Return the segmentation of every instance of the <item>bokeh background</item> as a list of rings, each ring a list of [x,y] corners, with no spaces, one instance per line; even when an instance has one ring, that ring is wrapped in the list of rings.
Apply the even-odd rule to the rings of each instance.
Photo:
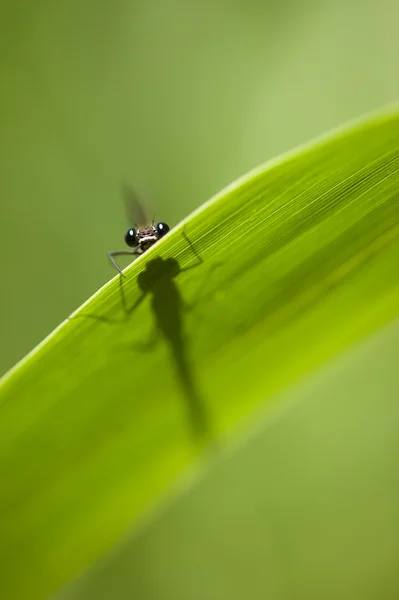
[[[0,374],[8,369],[115,273],[107,262],[106,251],[124,247],[123,236],[127,224],[121,196],[121,181],[126,181],[151,201],[159,218],[173,225],[229,182],[257,164],[365,112],[396,101],[398,97],[399,5],[391,0],[315,1],[206,0],[193,2],[182,0],[116,0],[109,2],[86,0],[0,2],[0,199],[1,323]]]

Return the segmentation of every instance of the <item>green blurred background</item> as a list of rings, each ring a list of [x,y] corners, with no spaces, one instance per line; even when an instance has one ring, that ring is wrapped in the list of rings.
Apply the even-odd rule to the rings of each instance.
[[[387,0],[376,2],[273,2],[225,0],[194,2],[179,0],[115,1],[23,2],[2,2],[0,10],[1,85],[0,108],[0,182],[1,190],[0,251],[2,272],[0,374],[6,371],[114,273],[106,258],[106,251],[124,247],[123,236],[127,224],[121,197],[121,181],[127,181],[149,200],[159,218],[173,225],[225,185],[250,168],[349,119],[394,101],[398,97],[399,5]]]

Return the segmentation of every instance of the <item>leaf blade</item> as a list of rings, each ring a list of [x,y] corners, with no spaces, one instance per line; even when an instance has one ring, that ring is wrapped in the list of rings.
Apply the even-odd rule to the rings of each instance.
[[[395,114],[372,120],[258,169],[228,188],[194,214],[127,269],[122,294],[118,277],[105,286],[1,382],[0,393],[0,472],[5,485],[0,494],[2,595],[11,599],[29,591],[31,598],[42,598],[106,550],[136,518],[208,447],[209,438],[198,440],[193,433],[193,402],[200,402],[210,424],[211,435],[222,441],[263,401],[398,315],[399,184],[399,117]],[[204,262],[194,268],[196,259],[182,234],[184,230]],[[124,304],[137,307],[129,319],[125,319]],[[17,578],[22,560],[26,577]],[[156,343],[151,343],[154,329]]]

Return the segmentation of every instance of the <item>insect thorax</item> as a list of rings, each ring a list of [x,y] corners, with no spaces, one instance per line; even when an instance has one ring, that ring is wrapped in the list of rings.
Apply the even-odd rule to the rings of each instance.
[[[146,227],[139,229],[137,233],[138,243],[139,246],[142,251],[143,252],[149,249],[152,245],[158,241],[158,237],[157,237],[156,233],[152,227]]]

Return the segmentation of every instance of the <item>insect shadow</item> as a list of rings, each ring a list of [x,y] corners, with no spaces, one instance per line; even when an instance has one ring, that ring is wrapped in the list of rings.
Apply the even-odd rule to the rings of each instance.
[[[183,315],[189,308],[184,301],[175,280],[177,276],[183,272],[198,267],[203,261],[195,251],[196,263],[182,269],[177,260],[171,257],[165,259],[157,257],[147,263],[146,269],[139,274],[137,281],[142,293],[141,297],[130,307],[128,307],[125,293],[121,282],[121,297],[125,315],[130,316],[147,296],[151,296],[151,307],[155,320],[155,331],[147,342],[134,344],[135,348],[141,352],[151,351],[162,338],[168,344],[178,379],[184,396],[188,404],[189,418],[194,435],[200,438],[208,438],[210,434],[210,428],[203,402],[198,389],[189,355],[188,342],[184,330]]]
[[[124,319],[129,320],[137,309],[146,298],[150,297],[151,308],[154,316],[154,329],[148,341],[134,343],[133,348],[140,353],[152,351],[162,339],[167,343],[180,387],[187,406],[188,418],[193,435],[198,442],[210,441],[213,437],[211,433],[211,428],[196,380],[192,362],[189,356],[189,341],[184,330],[184,314],[190,310],[191,306],[184,301],[175,279],[182,273],[200,266],[203,261],[188,238],[183,231],[183,235],[195,257],[195,262],[187,267],[181,268],[177,260],[171,257],[164,259],[158,256],[148,262],[145,269],[137,276],[137,282],[141,292],[140,297],[130,306],[124,287],[124,277],[120,276],[120,285],[121,301],[124,313]],[[103,316],[86,313],[80,316],[114,324],[116,321]]]

